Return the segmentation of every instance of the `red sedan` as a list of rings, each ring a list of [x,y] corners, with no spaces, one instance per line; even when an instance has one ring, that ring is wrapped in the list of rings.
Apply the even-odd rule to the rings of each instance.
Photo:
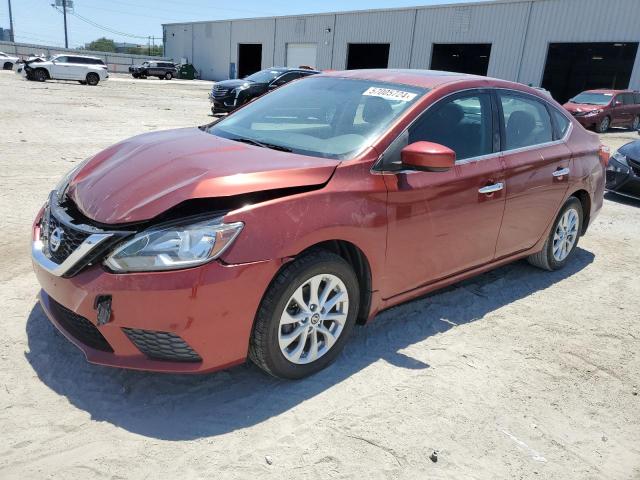
[[[321,370],[337,357],[355,325],[368,322],[379,311],[523,257],[547,271],[564,267],[602,206],[607,157],[595,134],[586,131],[553,100],[524,85],[489,78],[428,71],[363,70],[326,73],[290,83],[209,126],[143,134],[105,149],[68,174],[51,194],[34,223],[32,245],[33,265],[42,288],[40,302],[53,324],[95,364],[168,372],[204,372],[225,368],[251,359],[270,374],[297,379]]]

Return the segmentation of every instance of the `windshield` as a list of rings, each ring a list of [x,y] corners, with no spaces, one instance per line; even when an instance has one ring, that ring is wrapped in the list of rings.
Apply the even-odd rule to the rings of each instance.
[[[252,82],[263,83],[268,83],[284,72],[276,70],[262,70],[246,77],[245,79]]]
[[[609,104],[614,94],[600,93],[585,92],[579,94],[570,101],[578,104],[601,105],[605,105]]]
[[[311,156],[336,159],[350,159],[368,146],[396,119],[428,90],[410,86],[340,78],[311,77],[293,82],[270,93],[251,103],[209,128],[209,133],[226,138]]]

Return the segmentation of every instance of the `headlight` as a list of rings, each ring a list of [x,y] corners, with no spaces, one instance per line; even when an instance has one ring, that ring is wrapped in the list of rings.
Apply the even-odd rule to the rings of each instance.
[[[221,223],[221,217],[189,224],[175,224],[168,226],[153,228],[138,234],[117,248],[104,262],[106,266],[116,272],[154,271],[186,268],[200,265],[219,257],[232,243],[245,225],[241,222],[227,224]]]
[[[612,159],[616,160],[619,163],[625,166],[629,167],[629,165],[627,161],[627,157],[623,154],[622,154],[618,151],[617,151],[612,155]]]
[[[601,109],[597,109],[599,110],[593,110],[586,113],[585,115],[589,116],[590,115],[596,115],[601,113],[604,111]]]
[[[237,87],[232,90],[232,93],[237,97],[240,93],[241,92],[249,88],[249,85],[243,85],[238,87]]]

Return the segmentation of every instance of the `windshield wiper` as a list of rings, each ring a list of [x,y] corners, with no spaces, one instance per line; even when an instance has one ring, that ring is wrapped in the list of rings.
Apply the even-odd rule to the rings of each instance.
[[[231,138],[231,140],[235,141],[249,144],[260,147],[265,148],[286,152],[293,152],[290,148],[279,145],[268,143],[263,142],[248,138],[239,137]]]

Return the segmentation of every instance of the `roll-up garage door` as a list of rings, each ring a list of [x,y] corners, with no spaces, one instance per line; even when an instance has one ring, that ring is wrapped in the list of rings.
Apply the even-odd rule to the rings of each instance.
[[[287,43],[286,67],[296,68],[302,66],[308,66],[314,68],[316,67],[317,44],[313,43]]]

